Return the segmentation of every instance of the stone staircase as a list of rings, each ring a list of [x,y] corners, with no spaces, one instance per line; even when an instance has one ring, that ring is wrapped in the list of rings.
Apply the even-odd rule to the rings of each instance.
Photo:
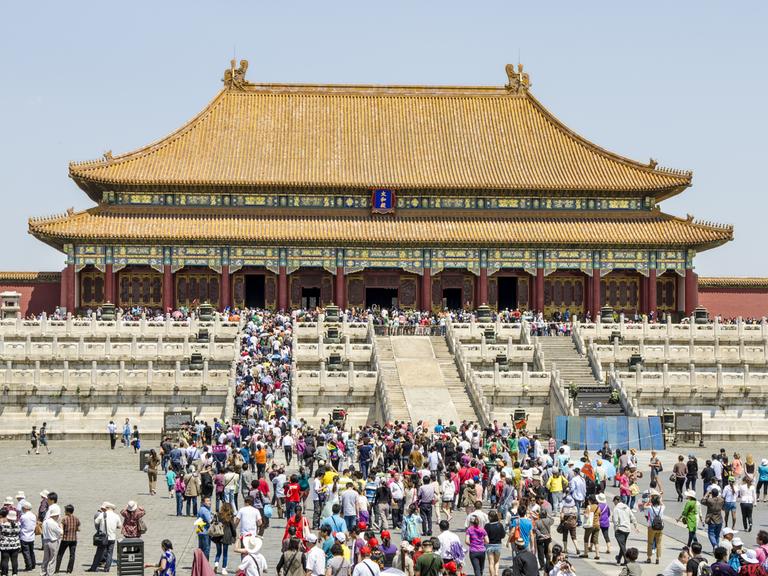
[[[410,414],[399,375],[395,359],[391,340],[389,336],[376,336],[375,340],[377,356],[384,381],[391,412],[390,416],[392,420],[405,421],[410,421]]]
[[[478,422],[479,420],[466,389],[466,385],[462,380],[458,371],[454,357],[449,350],[444,336],[430,336],[430,341],[447,389],[455,407],[459,420],[465,420],[473,422]]]
[[[574,342],[569,337],[538,337],[544,360],[544,370],[550,371],[554,362],[566,387],[573,383],[577,385],[579,389],[575,404],[580,416],[616,416],[624,414],[621,404],[609,404],[611,388],[595,379],[587,358],[580,355],[576,349]]]

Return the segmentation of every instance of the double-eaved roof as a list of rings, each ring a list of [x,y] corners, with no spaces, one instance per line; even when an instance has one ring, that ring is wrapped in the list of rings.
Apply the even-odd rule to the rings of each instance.
[[[373,217],[364,210],[337,211],[231,207],[130,206],[103,202],[103,192],[238,193],[269,191],[297,194],[342,190],[350,194],[368,194],[372,188],[393,188],[401,194],[527,195],[642,198],[642,206],[673,196],[691,184],[692,173],[658,168],[655,162],[640,163],[602,149],[565,127],[529,93],[527,75],[507,66],[509,82],[505,87],[456,87],[252,84],[244,80],[244,65],[227,71],[224,88],[198,116],[167,137],[133,152],[70,165],[70,176],[100,205],[89,210],[29,220],[30,233],[60,249],[65,243],[102,241],[213,242],[356,245],[600,245],[710,248],[732,239],[733,228],[672,217],[655,209],[567,211],[432,210],[428,213],[402,209],[395,216]]]
[[[96,199],[99,191],[129,187],[235,187],[348,188],[391,187],[396,189],[621,192],[647,194],[661,200],[691,185],[691,172],[661,169],[652,164],[633,161],[596,146],[564,126],[525,89],[515,90],[503,87],[452,87],[252,84],[226,86],[203,111],[176,132],[139,150],[113,157],[70,165],[70,176]]]

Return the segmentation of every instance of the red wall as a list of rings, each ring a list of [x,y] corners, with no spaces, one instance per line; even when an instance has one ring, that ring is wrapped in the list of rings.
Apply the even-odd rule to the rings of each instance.
[[[737,288],[717,288],[709,289],[699,288],[699,304],[707,308],[711,315],[719,315],[725,318],[737,317],[750,318],[760,318],[768,315],[768,290]]]
[[[9,291],[14,291],[21,294],[21,312],[23,316],[30,314],[39,314],[44,311],[51,314],[59,304],[60,294],[60,282],[41,282],[39,283],[0,283],[0,292]]]

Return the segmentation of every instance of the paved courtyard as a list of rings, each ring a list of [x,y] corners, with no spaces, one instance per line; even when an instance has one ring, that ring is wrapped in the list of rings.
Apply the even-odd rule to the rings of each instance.
[[[36,508],[39,501],[38,494],[43,489],[57,491],[60,505],[73,504],[83,525],[78,548],[75,574],[84,574],[93,556],[91,519],[102,501],[109,500],[121,508],[133,498],[147,510],[146,561],[155,562],[159,556],[159,541],[168,537],[173,543],[179,560],[180,574],[188,573],[196,541],[191,518],[175,516],[175,502],[168,498],[163,484],[159,483],[158,495],[149,497],[145,474],[139,470],[138,458],[130,449],[120,448],[110,452],[106,437],[103,441],[81,441],[51,442],[53,455],[26,455],[27,443],[19,441],[7,441],[0,445],[0,498],[22,489]],[[682,506],[676,502],[674,488],[666,481],[666,524],[662,567],[673,559],[687,538],[687,531],[673,521]],[[750,450],[757,460],[768,455],[768,445],[712,443],[708,448],[678,447],[663,453],[664,472],[661,477],[666,480],[678,454],[694,453],[700,457],[707,457],[723,445],[731,456],[734,450],[741,452],[742,457]],[[274,519],[265,536],[264,552],[272,572],[279,557],[279,546],[284,526],[284,520]],[[618,574],[618,569],[604,553],[600,561],[573,559],[579,574]],[[753,534],[739,534],[748,545],[753,545],[756,531],[768,527],[768,504],[763,503],[756,506]],[[641,561],[645,558],[645,529],[631,535],[629,545],[638,547],[641,551]],[[649,453],[640,453],[641,469],[647,468]],[[502,568],[509,565],[511,560],[507,549],[502,555]],[[230,557],[230,573],[234,574],[237,561],[233,552]],[[699,539],[709,552],[706,534],[700,530]],[[453,523],[463,530],[463,514]],[[656,566],[645,570],[645,574],[657,574]],[[647,487],[648,479],[647,473],[640,486]]]

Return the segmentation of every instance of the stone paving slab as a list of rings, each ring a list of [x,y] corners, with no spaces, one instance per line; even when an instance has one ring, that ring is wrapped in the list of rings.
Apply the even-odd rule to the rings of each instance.
[[[7,441],[0,444],[0,498],[24,490],[35,508],[39,501],[38,494],[43,488],[59,492],[61,505],[72,503],[83,525],[78,548],[75,575],[83,574],[93,557],[94,547],[90,544],[93,532],[91,520],[101,502],[107,499],[122,508],[132,498],[147,509],[146,561],[155,562],[159,556],[159,542],[166,537],[173,541],[179,561],[179,574],[188,574],[193,551],[196,545],[192,518],[175,516],[175,501],[169,499],[164,484],[159,483],[158,495],[150,497],[145,474],[139,470],[138,457],[130,449],[120,448],[110,452],[106,438],[102,441],[51,441],[52,455],[26,455],[27,443],[19,441]],[[667,493],[666,526],[664,538],[662,568],[673,559],[687,538],[687,530],[673,521],[682,506],[675,501],[674,492],[667,479],[677,455],[692,452],[703,458],[718,448],[677,447],[662,454],[665,471],[662,475]],[[273,519],[272,527],[266,531],[264,552],[272,573],[279,557],[279,548],[285,521]],[[578,574],[618,574],[618,569],[604,553],[600,561],[573,559]],[[757,530],[768,528],[768,503],[756,505],[754,532],[741,534],[746,544],[752,544]],[[764,455],[768,456],[768,445],[744,444],[728,445],[730,455],[734,449],[741,451],[743,457],[750,449],[758,461]],[[645,528],[629,537],[629,545],[640,548],[641,560],[645,559]],[[649,453],[640,453],[639,460],[641,469],[647,469]],[[502,569],[511,563],[509,549],[502,552]],[[235,553],[230,553],[230,573],[234,574],[237,560]],[[463,529],[464,515],[458,512],[453,523]],[[661,571],[653,567],[644,567],[644,573],[653,574]],[[649,479],[647,473],[640,483],[642,488],[646,488]],[[706,534],[699,530],[699,540],[706,543]],[[399,542],[399,532],[393,532],[395,540]],[[616,491],[609,487],[609,495]],[[38,551],[38,560],[43,555]]]

